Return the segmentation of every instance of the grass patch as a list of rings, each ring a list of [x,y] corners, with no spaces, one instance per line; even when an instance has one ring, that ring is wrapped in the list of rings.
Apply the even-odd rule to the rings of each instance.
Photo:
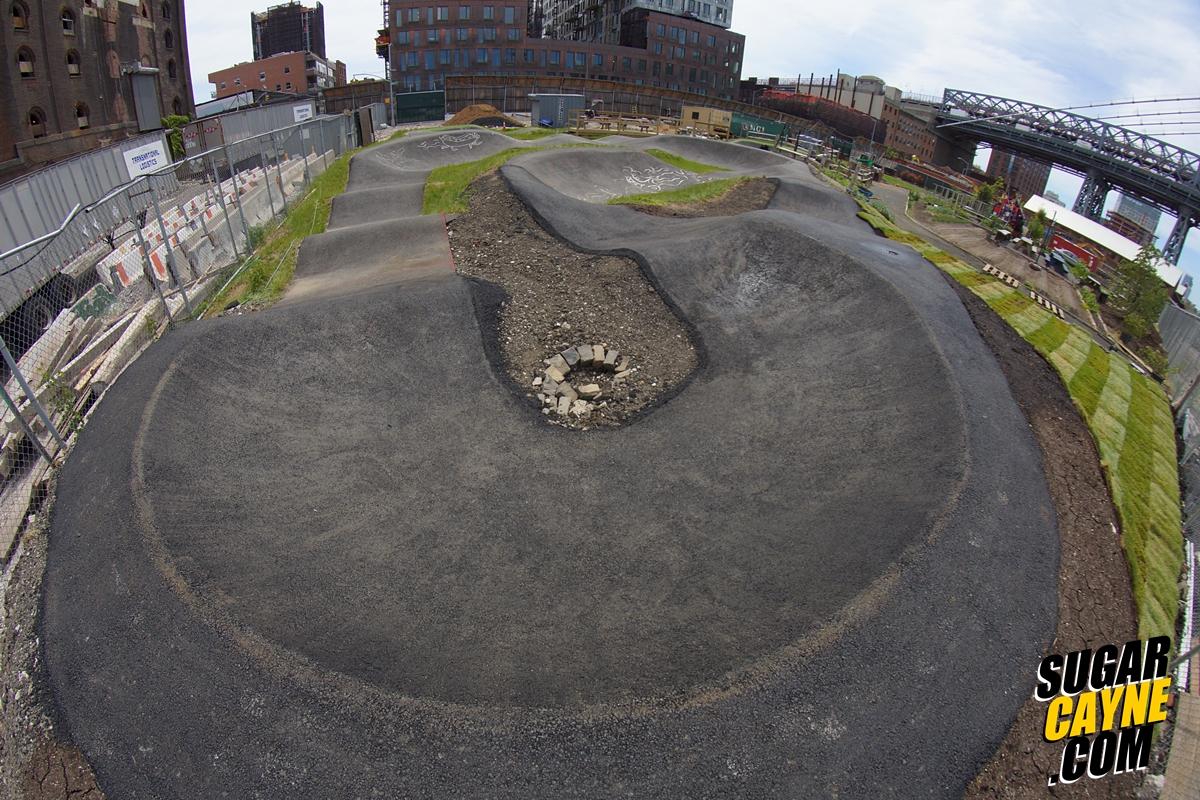
[[[423,214],[446,213],[462,213],[468,210],[465,193],[472,180],[482,173],[500,166],[516,155],[541,150],[580,147],[589,147],[587,143],[581,142],[580,144],[562,145],[547,147],[512,148],[474,161],[434,168],[426,182],[423,199]]]
[[[862,202],[863,211],[859,215],[887,238],[908,244],[982,298],[1035,347],[1059,374],[1094,437],[1121,529],[1121,542],[1130,574],[1140,636],[1173,635],[1179,606],[1178,580],[1183,559],[1174,423],[1167,398],[1160,387],[1133,369],[1125,359],[1096,345],[1086,333],[1061,321],[1017,292],[994,296],[994,281],[981,281],[971,267],[897,227]]]
[[[730,171],[727,169],[718,167],[690,160],[662,150],[654,149],[647,149],[645,153],[676,167],[698,174],[704,174],[717,171]]]
[[[463,194],[472,180],[483,172],[498,167],[517,154],[532,151],[532,149],[512,148],[478,160],[435,168],[431,173],[425,185],[423,201],[423,214],[446,213],[461,213],[469,210]]]
[[[882,176],[882,181],[891,185],[907,189],[910,191],[923,191],[920,187],[892,176],[886,174]]]
[[[350,160],[356,151],[351,151],[334,160],[325,171],[314,179],[305,194],[297,200],[290,201],[288,212],[276,225],[255,230],[258,245],[251,256],[237,269],[235,279],[203,305],[198,312],[199,317],[211,317],[219,313],[231,302],[269,304],[277,299],[290,282],[294,271],[301,241],[309,235],[324,232],[330,215],[333,197],[343,192],[348,181]],[[390,136],[388,142],[404,135],[404,130]]]
[[[970,219],[964,215],[949,213],[932,212],[931,217],[934,222],[947,223],[969,223]]]
[[[610,199],[607,203],[613,205],[628,204],[660,206],[675,203],[685,203],[707,201],[723,195],[738,185],[753,179],[748,177],[717,180],[657,193],[640,194]]]
[[[568,132],[566,128],[560,129],[538,128],[521,128],[523,129],[503,131],[504,134],[513,138],[520,140],[536,140],[551,136]]]

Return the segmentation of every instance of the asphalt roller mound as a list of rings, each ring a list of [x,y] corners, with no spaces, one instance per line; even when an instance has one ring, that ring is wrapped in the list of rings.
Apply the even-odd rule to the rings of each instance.
[[[658,796],[956,796],[998,744],[1024,696],[1027,674],[1054,626],[1057,539],[1039,456],[994,362],[939,274],[914,255],[864,233],[851,215],[831,225],[838,201],[814,195],[814,218],[803,215],[803,191],[784,209],[715,220],[661,220],[563,197],[519,164],[504,168],[504,177],[545,227],[582,250],[621,250],[638,258],[663,296],[692,327],[706,357],[691,382],[666,403],[618,430],[576,432],[545,425],[528,399],[488,359],[490,331],[479,313],[499,301],[494,288],[449,275],[301,297],[253,315],[188,325],[153,345],[99,404],[60,480],[47,575],[43,640],[65,726],[113,796],[288,794],[603,796],[627,792]],[[303,280],[385,255],[375,223],[343,226],[305,244]],[[380,189],[392,163],[361,162],[359,191]]]

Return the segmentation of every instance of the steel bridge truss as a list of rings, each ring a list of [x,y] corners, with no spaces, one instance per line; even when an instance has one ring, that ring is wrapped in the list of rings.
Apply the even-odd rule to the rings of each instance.
[[[1142,133],[1077,114],[999,97],[947,89],[937,116],[939,131],[944,135],[986,142],[1003,150],[1048,162],[1086,177],[1074,210],[1099,222],[1107,192],[1115,187],[1177,217],[1177,222],[1163,249],[1164,258],[1176,264],[1189,229],[1200,223],[1195,209],[1200,209],[1200,156]]]

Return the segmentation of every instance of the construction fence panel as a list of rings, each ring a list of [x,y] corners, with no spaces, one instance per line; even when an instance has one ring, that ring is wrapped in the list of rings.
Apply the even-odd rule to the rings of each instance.
[[[1169,361],[1170,368],[1166,383],[1173,406],[1182,414],[1189,407],[1200,420],[1200,316],[1168,303],[1162,311],[1158,323],[1160,333]]]
[[[141,349],[172,324],[187,319],[245,263],[267,230],[348,147],[348,117],[321,117],[192,156],[118,187],[68,218],[57,233],[0,257],[0,298],[6,313],[0,326],[0,559],[7,560],[52,462],[65,449],[93,403]]]
[[[168,152],[164,133],[159,132],[134,138],[78,156],[14,180],[0,187],[0,252],[6,252],[54,231],[76,205],[85,206],[100,199],[105,193],[131,180],[124,155],[147,145],[157,145],[163,154]]]

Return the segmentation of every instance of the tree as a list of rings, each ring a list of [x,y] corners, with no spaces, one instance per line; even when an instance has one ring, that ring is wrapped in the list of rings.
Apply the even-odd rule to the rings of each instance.
[[[1005,189],[1003,182],[998,178],[996,181],[990,184],[982,184],[977,188],[975,193],[978,200],[986,205],[993,205],[998,198],[1003,196]]]
[[[162,119],[163,126],[168,129],[168,141],[173,158],[178,161],[184,157],[184,150],[182,134],[182,127],[191,121],[187,116],[177,115],[170,115]]]
[[[1045,235],[1047,226],[1049,221],[1044,210],[1039,209],[1030,219],[1028,227],[1028,235],[1035,245],[1040,246]]]
[[[1140,330],[1142,335],[1146,335],[1158,319],[1170,295],[1171,290],[1158,275],[1155,265],[1160,261],[1161,253],[1152,245],[1145,245],[1133,261],[1123,260],[1115,272],[1111,293],[1112,303],[1117,309],[1126,313],[1126,331],[1134,336],[1139,336],[1130,327]]]

